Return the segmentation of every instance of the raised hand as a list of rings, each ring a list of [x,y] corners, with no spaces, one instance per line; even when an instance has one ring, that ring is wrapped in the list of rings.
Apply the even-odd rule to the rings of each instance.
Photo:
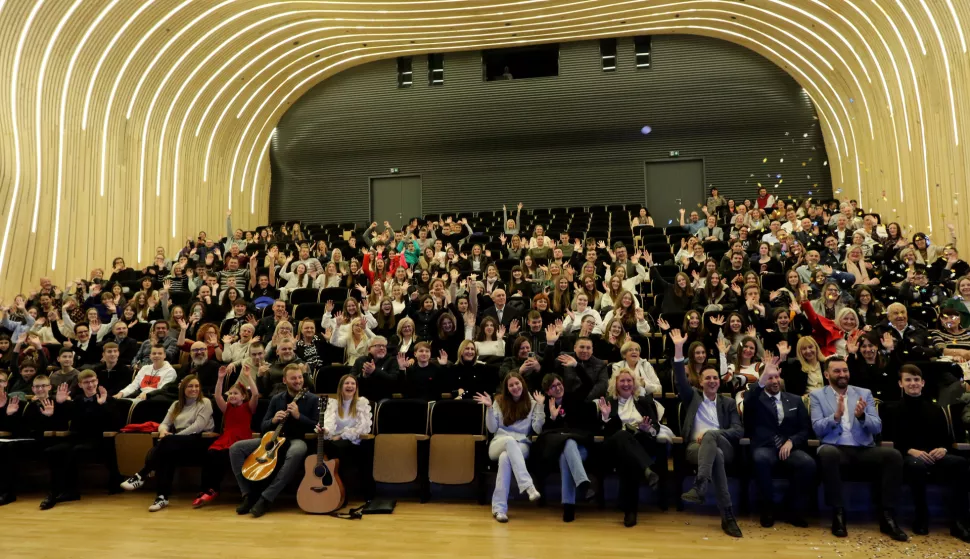
[[[397,360],[398,366],[400,370],[405,370],[408,366],[406,354],[403,352],[399,352],[397,355]]]
[[[8,400],[6,408],[6,412],[7,416],[13,416],[19,412],[19,397],[13,397]]]
[[[559,331],[554,324],[550,324],[545,328],[546,336],[546,340],[547,344],[554,344],[559,340],[560,335]]]
[[[787,341],[782,340],[777,343],[777,349],[780,361],[784,361],[790,353],[790,347]]]
[[[579,363],[574,357],[564,354],[557,357],[557,361],[565,367],[574,367]]]
[[[519,331],[521,326],[518,319],[515,319],[510,323],[509,330],[510,335],[516,335]]]
[[[532,394],[533,399],[541,406],[544,405],[545,401],[545,396],[542,392],[538,391],[534,391]]]
[[[719,327],[724,326],[724,325],[726,321],[725,317],[722,315],[718,315],[714,317],[709,318],[712,325],[719,326]]]
[[[97,393],[97,403],[100,405],[104,405],[108,398],[108,394],[104,386],[99,386]]]
[[[446,351],[444,350],[440,350],[439,353],[438,361],[439,365],[444,366],[448,364],[448,355]]]
[[[722,338],[718,338],[716,342],[716,346],[718,350],[721,355],[725,355],[729,352],[730,347],[726,339]]]
[[[373,360],[363,363],[362,368],[362,372],[365,377],[369,377],[376,370],[376,366]]]
[[[686,336],[682,335],[681,331],[678,329],[672,329],[669,334],[671,341],[676,345],[674,346],[682,347],[686,341]]]
[[[597,405],[603,420],[607,420],[610,416],[612,410],[611,405],[604,397],[600,397],[597,402]]]
[[[56,403],[61,404],[68,400],[69,396],[68,388],[69,388],[67,383],[63,383],[58,386],[56,393],[55,398]]]
[[[889,332],[885,332],[882,337],[881,342],[884,348],[889,352],[893,351],[896,342],[894,337]]]
[[[671,326],[670,325],[666,320],[662,318],[658,318],[657,320],[657,324],[663,332],[664,331],[670,330]]]
[[[232,344],[235,338],[231,335],[224,335],[222,339],[224,346],[227,346]]]
[[[492,408],[492,400],[490,395],[483,393],[477,393],[473,398],[475,402],[485,406],[485,407]]]
[[[343,325],[345,320],[343,312],[341,311],[342,312],[337,312],[334,316],[335,323],[339,326]]]
[[[43,416],[50,417],[54,414],[54,402],[49,399],[44,399],[39,401],[41,408],[41,412]]]

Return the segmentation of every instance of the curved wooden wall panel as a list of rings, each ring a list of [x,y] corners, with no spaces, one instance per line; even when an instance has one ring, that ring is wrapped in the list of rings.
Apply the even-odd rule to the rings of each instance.
[[[8,296],[49,275],[60,286],[119,255],[142,266],[149,264],[158,245],[172,252],[201,229],[221,237],[226,209],[232,208],[234,224],[248,229],[267,221],[270,174],[267,149],[275,124],[290,103],[315,84],[350,66],[386,57],[603,37],[675,33],[699,34],[733,41],[761,54],[790,73],[814,99],[825,136],[836,193],[861,199],[863,206],[918,229],[939,232],[952,221],[963,239],[970,231],[966,218],[970,113],[970,55],[967,51],[970,2],[949,0],[421,0],[403,2],[311,0],[0,0],[0,111],[0,294]]]

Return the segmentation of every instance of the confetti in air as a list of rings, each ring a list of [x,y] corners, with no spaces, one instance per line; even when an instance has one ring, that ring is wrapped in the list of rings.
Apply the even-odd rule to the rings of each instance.
[[[828,164],[827,160],[823,162],[823,166],[827,166]]]
[[[784,159],[782,157],[779,161],[780,163],[784,163]]]
[[[782,176],[782,174],[778,174],[777,173],[776,178],[781,178]]]
[[[763,163],[767,163],[768,158],[766,156],[763,160]]]
[[[641,129],[641,133],[644,135],[649,135],[652,131],[652,127],[650,126],[643,126]]]

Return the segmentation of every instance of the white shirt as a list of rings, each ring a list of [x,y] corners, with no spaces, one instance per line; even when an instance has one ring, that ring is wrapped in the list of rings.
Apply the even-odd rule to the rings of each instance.
[[[618,416],[622,424],[641,423],[643,419],[642,415],[636,410],[635,401],[632,397],[630,398],[618,398]]]
[[[698,437],[711,430],[719,430],[720,426],[717,412],[716,399],[712,400],[708,399],[706,395],[702,395],[702,401],[697,410],[693,426],[691,437],[692,442]]]

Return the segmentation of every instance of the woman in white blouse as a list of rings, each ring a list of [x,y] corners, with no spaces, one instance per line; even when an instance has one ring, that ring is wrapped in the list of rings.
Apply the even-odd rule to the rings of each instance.
[[[527,494],[530,501],[537,501],[541,496],[535,487],[525,461],[529,454],[531,434],[539,434],[545,421],[544,411],[529,393],[524,379],[519,373],[514,371],[507,374],[502,383],[502,391],[493,402],[489,394],[479,393],[473,399],[488,408],[486,415],[486,427],[494,436],[488,447],[489,458],[498,461],[498,470],[492,500],[492,516],[500,523],[508,522],[508,495],[513,475],[517,482],[520,493]]]
[[[652,365],[646,360],[640,358],[641,352],[641,346],[636,342],[628,341],[620,347],[620,353],[624,360],[613,364],[611,373],[615,374],[625,369],[632,371],[637,377],[638,395],[642,396],[646,394],[658,394],[662,392],[662,387],[658,377]]]
[[[341,469],[359,471],[364,492],[369,495],[373,493],[373,483],[371,446],[360,444],[362,437],[370,433],[372,425],[372,410],[368,400],[360,396],[356,379],[353,375],[347,374],[340,378],[337,398],[327,398],[323,426],[317,425],[315,429],[317,433],[323,432],[325,436],[324,449],[328,458],[340,460]]]

